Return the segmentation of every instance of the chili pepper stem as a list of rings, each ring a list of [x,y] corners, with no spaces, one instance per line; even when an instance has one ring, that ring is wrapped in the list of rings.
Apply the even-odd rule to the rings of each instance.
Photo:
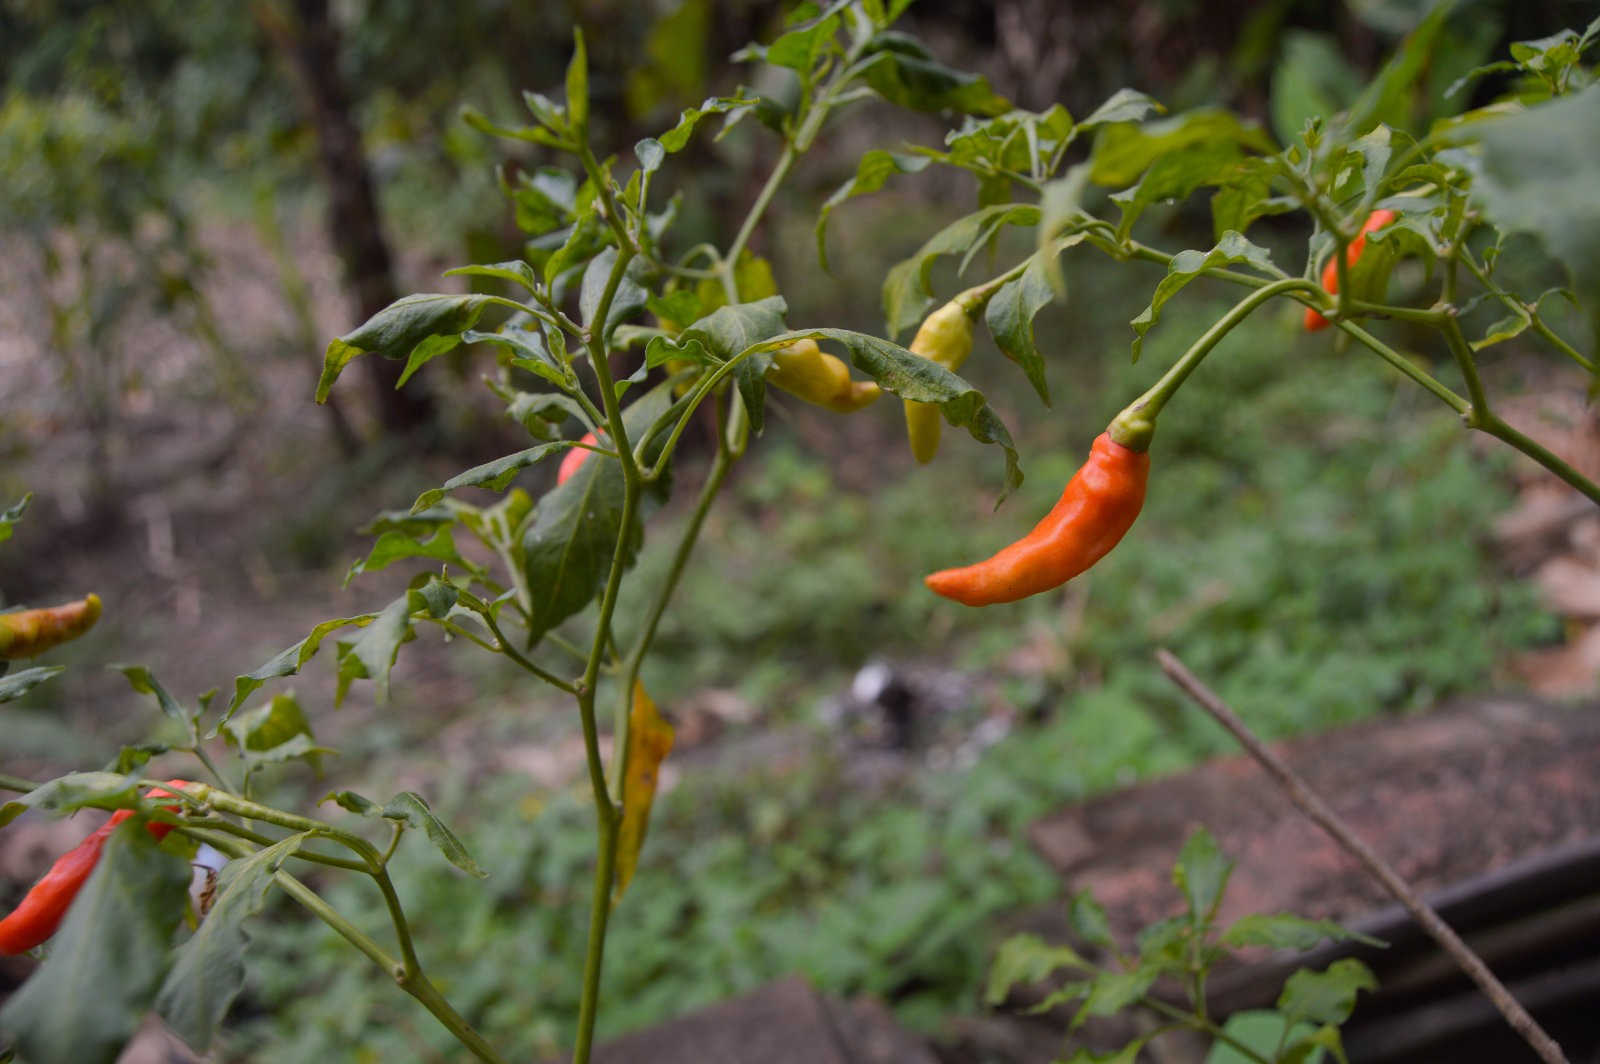
[[[1289,278],[1269,284],[1250,293],[1202,335],[1151,388],[1116,416],[1106,430],[1111,439],[1130,450],[1144,452],[1148,450],[1155,428],[1156,420],[1165,404],[1216,345],[1258,307],[1272,298],[1293,291],[1321,291],[1314,283],[1303,278]]]

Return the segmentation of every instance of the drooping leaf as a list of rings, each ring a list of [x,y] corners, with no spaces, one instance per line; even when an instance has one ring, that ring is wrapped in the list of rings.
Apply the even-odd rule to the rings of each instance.
[[[39,1062],[58,1061],[76,1064],[112,1064],[139,1026],[157,995],[169,966],[169,944],[183,912],[191,872],[184,858],[162,850],[137,818],[124,823],[108,838],[97,866],[73,902],[43,964],[0,1009],[0,1032],[10,1035],[23,1058]]]
[[[842,329],[825,328],[791,331],[767,341],[772,345],[804,338],[833,340],[846,348],[854,366],[867,374],[885,390],[911,401],[938,404],[948,424],[966,429],[974,439],[1001,447],[1005,458],[1005,479],[996,506],[1022,483],[1022,474],[1011,435],[981,393],[960,377],[894,343],[875,336]]]
[[[919,322],[935,301],[931,287],[931,270],[940,256],[969,254],[979,249],[1005,225],[1032,226],[1040,222],[1040,208],[1032,204],[999,204],[983,208],[951,223],[924,243],[912,256],[891,268],[883,284],[882,298],[889,335],[893,338]]]
[[[326,800],[332,800],[347,810],[369,818],[392,820],[424,833],[437,849],[451,864],[477,878],[487,878],[487,873],[475,862],[459,839],[432,811],[430,806],[419,794],[409,791],[398,794],[382,806],[352,791],[341,791],[329,795]]]
[[[1113,1015],[1140,999],[1161,974],[1159,968],[1142,966],[1130,971],[1102,971],[1093,979],[1088,993],[1070,1025],[1075,1029],[1090,1017]]]
[[[21,698],[34,687],[64,671],[65,666],[42,666],[29,668],[15,673],[9,673],[0,678],[0,704]]]
[[[341,705],[351,683],[358,679],[374,680],[377,702],[387,701],[389,676],[397,656],[400,645],[414,637],[410,619],[412,608],[409,595],[402,595],[374,617],[353,641],[336,640],[337,662],[336,705]]]
[[[310,836],[299,834],[287,837],[247,857],[232,860],[219,872],[215,900],[193,935],[174,952],[173,964],[156,998],[155,1008],[172,1030],[192,1048],[203,1052],[210,1047],[222,1022],[245,981],[244,955],[250,939],[244,922],[261,912],[277,871]]]
[[[442,337],[453,343],[458,341],[460,333],[474,325],[490,297],[482,295],[418,294],[404,297],[379,312],[352,332],[329,342],[316,394],[317,403],[325,402],[333,384],[350,361],[364,354],[378,354],[391,359],[411,358],[417,348],[433,338]],[[425,352],[440,353],[424,347]]]
[[[782,297],[773,295],[734,305],[721,306],[684,330],[677,339],[682,346],[697,341],[724,362],[786,329],[783,317],[788,307]],[[759,353],[742,360],[733,372],[746,406],[752,429],[760,433],[764,425],[765,375],[771,363],[770,355]]]
[[[114,772],[77,772],[53,779],[22,795],[0,805],[0,827],[4,827],[24,811],[34,809],[65,813],[86,807],[113,808],[131,805],[137,793],[137,777]]]
[[[336,630],[353,625],[362,626],[370,624],[378,615],[373,612],[352,617],[335,619],[317,624],[304,639],[282,651],[251,672],[235,678],[234,693],[221,719],[208,735],[213,738],[249,696],[269,680],[297,674],[307,661],[316,654],[326,636]]]
[[[878,191],[890,177],[896,174],[918,173],[933,160],[923,156],[873,149],[864,154],[858,164],[855,176],[838,188],[824,203],[820,209],[815,229],[819,261],[825,272],[829,270],[826,245],[826,229],[832,210],[849,199]]]
[[[605,583],[620,540],[625,544],[621,560],[624,567],[631,565],[642,539],[642,518],[636,513],[630,528],[622,529],[623,479],[618,462],[593,460],[584,462],[572,476],[543,496],[535,516],[522,538],[523,567],[530,594],[529,639],[534,642],[552,627],[586,607]],[[672,404],[671,387],[662,385],[639,397],[623,414],[630,441],[634,441]]]
[[[636,681],[630,709],[622,793],[622,816],[619,824],[614,883],[613,904],[620,901],[635,872],[648,828],[649,818],[659,778],[660,766],[672,748],[675,730],[658,712],[655,704],[641,684]]]
[[[1048,406],[1050,402],[1044,359],[1036,346],[1033,321],[1037,313],[1055,297],[1047,276],[1049,257],[1036,255],[1029,262],[1022,275],[1006,283],[990,300],[986,308],[986,323],[1000,351],[1022,369],[1042,401]]]
[[[156,679],[147,667],[140,665],[112,665],[111,668],[122,673],[136,692],[149,695],[155,699],[163,713],[174,720],[186,723],[192,719],[193,714],[175,700]]]

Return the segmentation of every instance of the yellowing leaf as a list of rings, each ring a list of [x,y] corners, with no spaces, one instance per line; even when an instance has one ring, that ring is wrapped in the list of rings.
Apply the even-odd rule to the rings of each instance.
[[[641,684],[635,681],[628,733],[622,796],[623,810],[619,833],[613,904],[619,901],[633,877],[644,840],[662,763],[670,751],[674,738],[674,729],[658,712],[654,703]]]

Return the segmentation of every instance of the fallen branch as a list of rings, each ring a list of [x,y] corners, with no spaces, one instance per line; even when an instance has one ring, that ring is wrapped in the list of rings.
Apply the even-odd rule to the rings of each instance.
[[[1155,653],[1162,670],[1197,703],[1234,736],[1245,749],[1276,781],[1294,804],[1364,866],[1411,914],[1419,924],[1460,966],[1546,1064],[1569,1064],[1561,1049],[1468,946],[1380,855],[1354,834],[1333,809],[1306,785],[1297,774],[1259,739],[1226,703],[1190,672],[1176,656],[1163,648]]]

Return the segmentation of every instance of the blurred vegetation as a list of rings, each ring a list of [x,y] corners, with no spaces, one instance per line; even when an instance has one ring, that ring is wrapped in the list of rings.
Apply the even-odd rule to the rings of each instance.
[[[714,515],[646,675],[664,706],[705,686],[733,687],[798,728],[805,758],[780,775],[759,764],[692,772],[660,801],[643,865],[614,924],[602,1025],[615,1034],[800,969],[831,993],[880,993],[921,1026],[974,1006],[1000,915],[1054,896],[1059,885],[1023,843],[1022,827],[1056,805],[1223,750],[1224,737],[1186,709],[1149,661],[1154,646],[1170,646],[1266,735],[1285,735],[1430,704],[1493,683],[1506,653],[1560,636],[1525,585],[1507,580],[1478,542],[1507,500],[1493,460],[1472,456],[1457,421],[1283,317],[1261,316],[1235,332],[1163,418],[1148,508],[1119,550],[1063,595],[961,612],[921,591],[923,572],[986,554],[1023,531],[1051,504],[1101,424],[1213,319],[1201,285],[1168,310],[1137,367],[1127,364],[1128,321],[1145,301],[1068,256],[1069,302],[1038,319],[1057,405],[1046,412],[993,349],[978,351],[970,370],[1017,434],[1029,480],[998,514],[990,514],[998,469],[976,444],[950,439],[936,467],[912,465],[894,403],[839,426],[802,410],[777,418],[728,505]],[[47,268],[78,255],[41,319],[71,413],[94,433],[115,420],[134,380],[126,315],[135,304],[176,315],[214,355],[214,380],[162,401],[209,403],[256,387],[206,289],[199,226],[255,217],[263,197],[296,228],[317,196],[311,139],[292,84],[258,26],[278,5],[0,0],[0,62],[8,92],[0,117],[0,236],[32,240]],[[378,186],[386,230],[411,262],[494,261],[518,239],[496,189],[498,149],[454,120],[461,101],[498,114],[559,81],[573,19],[607,29],[592,35],[597,142],[624,146],[723,85],[732,49],[771,30],[769,5],[729,0],[631,5],[585,0],[564,4],[337,3],[346,48],[340,59]],[[1346,103],[1418,7],[1407,3],[1231,5],[1193,0],[1097,6],[1017,1],[921,5],[910,16],[953,64],[979,68],[1025,107],[1063,100],[1078,114],[1126,83],[1180,107],[1225,99],[1278,128]],[[467,1016],[513,1057],[558,1050],[575,1009],[592,830],[579,790],[528,796],[526,779],[459,767],[437,803],[492,875],[486,886],[420,861],[396,863],[406,904],[419,914],[419,948]],[[258,1059],[419,1059],[450,1044],[327,929],[294,915],[257,937],[252,983],[228,1056]],[[926,772],[870,796],[841,787],[839,741],[813,711],[871,657],[954,663],[986,675],[1031,718],[972,765]],[[882,273],[970,189],[936,181],[840,210],[831,233],[834,276],[819,273],[810,230],[818,202],[851,172],[868,135],[846,131],[807,168],[760,243],[794,294],[792,320],[876,329]],[[765,162],[757,143],[738,137],[689,149],[683,236],[743,211]],[[1445,54],[1462,70],[1517,39],[1578,22],[1591,4],[1464,3]],[[265,531],[323,558],[334,522],[360,520],[329,502],[311,523],[287,518]],[[397,725],[384,723],[344,744],[348,762],[384,764]],[[382,921],[358,885],[327,881],[330,901]],[[1178,210],[1150,213],[1148,228],[1182,231],[1194,221]],[[45,501],[47,472],[23,467]],[[668,562],[647,548],[642,568]]]

